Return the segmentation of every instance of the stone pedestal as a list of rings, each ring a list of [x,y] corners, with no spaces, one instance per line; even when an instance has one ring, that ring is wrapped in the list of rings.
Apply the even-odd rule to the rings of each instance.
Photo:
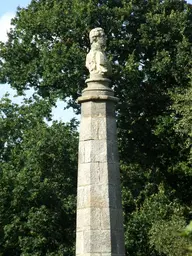
[[[89,79],[85,82],[89,85],[83,92],[82,97],[78,97],[78,102],[81,103],[81,119],[80,130],[79,151],[78,174],[77,209],[76,244],[76,256],[125,256],[124,245],[124,240],[123,221],[121,199],[120,183],[119,164],[116,131],[115,108],[115,104],[117,100],[114,96],[113,92],[108,86],[110,80],[102,78],[96,79]]]

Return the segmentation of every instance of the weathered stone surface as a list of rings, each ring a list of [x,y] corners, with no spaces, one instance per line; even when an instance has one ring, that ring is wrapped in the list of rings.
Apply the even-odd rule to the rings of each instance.
[[[121,254],[109,253],[101,253],[100,256],[125,256],[125,254]]]
[[[80,141],[91,140],[103,140],[103,139],[111,141],[117,140],[116,133],[115,134],[116,128],[116,123],[111,118],[111,117],[106,118],[100,117],[95,117],[87,116],[87,117],[82,119],[81,121],[80,130]]]
[[[80,129],[81,133],[80,131],[80,141],[91,140],[102,140],[107,138],[107,133],[106,126],[107,128],[106,119],[98,117],[98,118],[87,117],[87,118],[82,119]]]
[[[110,230],[111,228],[111,217],[110,219],[111,212],[109,208],[102,208],[101,211],[101,229],[104,230]]]
[[[99,253],[84,253],[83,256],[101,256],[101,254]],[[75,254],[78,256],[80,254]],[[115,254],[114,256],[116,256]]]
[[[90,31],[89,36],[91,47],[91,48],[86,58],[86,67],[88,68],[90,75],[91,78],[93,78],[99,75],[103,77],[111,76],[112,70],[110,63],[107,59],[105,52],[106,42],[106,37],[103,29],[101,28],[95,28]]]
[[[118,194],[117,196],[116,186],[109,184],[93,184],[95,185],[90,185],[78,187],[78,192],[77,190],[78,195],[77,204],[77,209],[90,208],[88,207],[99,208],[104,208],[109,207],[114,208],[116,209],[119,205],[118,198],[119,200]]]
[[[84,253],[83,256],[124,256],[124,254],[117,254],[111,253],[113,254],[109,253]],[[76,254],[77,256],[80,254]]]
[[[90,98],[91,101],[89,101],[83,102],[81,110],[83,117],[89,117],[91,116],[92,118],[97,117],[102,117],[106,118],[107,117],[111,117],[115,118],[114,106],[114,102],[113,101],[101,100],[94,100],[93,102],[91,96]]]
[[[106,252],[110,253],[111,251],[111,237],[110,230],[90,230],[84,232],[84,252],[87,253],[93,252],[94,253],[104,253]]]
[[[85,209],[80,209],[78,210],[77,221],[77,231],[92,230],[96,230],[101,229],[101,209],[99,208],[83,208]]]
[[[82,105],[79,146],[78,176],[77,219],[76,256],[125,256],[124,251],[124,243],[123,218],[121,200],[119,165],[116,130],[115,109],[115,102],[112,91],[108,86],[105,91],[106,84],[110,81],[106,79],[102,80],[89,81],[88,89],[85,89],[81,98]],[[82,100],[86,94],[86,101]],[[99,90],[101,93],[101,97],[99,97]],[[97,93],[97,98],[93,93]]]
[[[117,185],[120,186],[120,178],[119,167],[119,163],[108,163],[108,183],[113,185]]]
[[[107,159],[107,145],[106,140],[86,140],[84,141],[80,141],[79,144],[79,164],[86,163],[93,163],[100,162],[105,163]]]
[[[84,242],[83,244],[84,239],[83,232],[76,232],[76,255],[83,255],[84,253]]]
[[[91,116],[92,118],[97,117],[105,117],[106,115],[106,102],[104,101],[86,101],[88,102],[84,102],[82,106],[81,112],[84,117],[89,117]]]
[[[84,163],[80,164],[79,162],[79,165],[78,170],[79,168],[78,174],[79,172],[78,179],[78,187],[89,185],[98,184],[107,184],[116,185],[117,183],[120,184],[119,166],[118,163],[105,163],[98,162],[94,163]]]
[[[120,254],[123,254],[124,252],[124,236],[122,230],[117,231],[113,231],[112,229],[112,234],[111,238],[112,244],[112,252],[118,254],[116,255]]]
[[[119,161],[118,153],[117,142],[113,140],[108,140],[107,145],[107,162],[110,163],[118,163]]]

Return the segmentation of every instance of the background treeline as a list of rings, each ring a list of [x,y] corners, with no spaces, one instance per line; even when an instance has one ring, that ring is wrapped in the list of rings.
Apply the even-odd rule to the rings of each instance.
[[[46,120],[51,120],[51,109],[57,99],[62,99],[77,112],[81,111],[75,101],[85,86],[85,80],[88,73],[84,66],[85,58],[89,48],[88,32],[95,27],[103,27],[108,37],[107,53],[113,65],[112,85],[116,96],[120,98],[117,108],[117,118],[123,202],[125,223],[126,256],[185,256],[190,243],[190,237],[180,234],[192,218],[192,7],[183,0],[65,0],[33,0],[26,9],[20,8],[12,22],[14,26],[9,34],[7,43],[0,43],[0,83],[9,83],[21,96],[26,89],[34,88],[35,94],[18,106],[5,97],[0,101],[0,252],[0,256],[74,256],[77,160],[78,146],[78,137],[77,124],[74,120],[70,123],[54,122],[48,125]],[[190,224],[184,234],[190,234]]]

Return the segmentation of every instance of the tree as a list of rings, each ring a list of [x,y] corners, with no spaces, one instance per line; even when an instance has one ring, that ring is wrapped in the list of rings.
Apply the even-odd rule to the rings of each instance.
[[[74,231],[75,223],[76,185],[77,157],[77,133],[75,123],[66,124],[54,122],[50,126],[43,121],[45,117],[50,118],[50,104],[37,98],[35,102],[26,101],[24,105],[18,106],[6,98],[0,101],[0,132],[3,136],[1,138],[1,148],[0,191],[0,255],[4,256],[29,255],[37,256],[44,255],[73,255]]]
[[[189,251],[189,256],[191,256],[192,254],[192,221],[190,221],[190,222],[186,227],[182,233],[182,236],[188,237],[190,241],[190,245],[191,246],[187,247],[188,253]]]
[[[180,135],[183,138],[184,142],[184,146],[183,148],[189,152],[188,155],[188,161],[185,162],[189,165],[185,165],[185,172],[192,174],[191,166],[192,164],[192,146],[191,148],[192,142],[192,116],[191,112],[192,108],[192,91],[191,74],[189,74],[190,80],[190,84],[188,88],[184,88],[183,90],[177,90],[171,94],[174,102],[173,107],[172,107],[174,111],[172,115],[175,120],[175,126],[174,126],[176,133]]]
[[[186,146],[186,136],[177,132],[178,117],[180,121],[184,113],[177,114],[175,107],[182,91],[187,91],[190,86],[191,59],[192,17],[192,9],[185,1],[159,0],[123,0],[119,1],[101,0],[80,1],[76,0],[33,0],[27,9],[19,9],[15,18],[12,22],[15,26],[9,34],[8,43],[1,44],[0,51],[1,63],[0,80],[9,83],[20,92],[28,87],[32,87],[45,98],[50,97],[59,97],[66,100],[70,97],[69,104],[76,108],[75,100],[83,88],[87,72],[84,67],[85,56],[89,48],[88,35],[89,30],[94,27],[103,27],[108,37],[108,52],[114,67],[112,81],[116,96],[120,98],[117,108],[119,147],[121,163],[123,200],[125,218],[127,255],[145,255],[158,256],[166,254],[170,256],[174,255],[173,250],[165,251],[155,243],[155,231],[158,227],[162,230],[180,217],[183,222],[190,220],[191,202],[192,192],[191,187],[192,181],[190,159],[190,147]],[[166,247],[171,248],[173,242],[172,235]],[[158,208],[154,201],[156,197],[160,198]],[[149,210],[154,214],[145,213],[146,203]],[[152,215],[162,216],[156,219]],[[178,214],[174,211],[175,204]],[[160,213],[166,213],[164,218]],[[182,228],[181,222],[177,225]]]

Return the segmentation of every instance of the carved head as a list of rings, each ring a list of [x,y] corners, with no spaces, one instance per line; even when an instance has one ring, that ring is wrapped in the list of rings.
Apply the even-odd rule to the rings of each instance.
[[[102,48],[104,48],[106,45],[106,36],[103,29],[101,28],[95,28],[91,30],[89,34],[90,43],[91,45],[96,44],[97,44]]]

